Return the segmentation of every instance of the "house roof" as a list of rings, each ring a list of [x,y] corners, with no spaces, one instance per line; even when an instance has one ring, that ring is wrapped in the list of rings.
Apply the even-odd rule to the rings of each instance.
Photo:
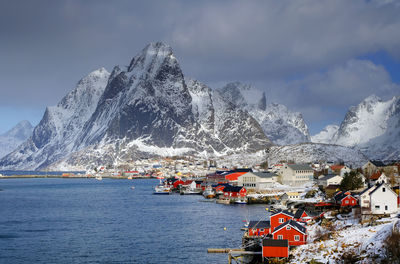
[[[318,180],[328,180],[337,176],[342,177],[340,175],[334,174],[327,174],[325,175]]]
[[[365,189],[361,192],[360,191],[359,196],[363,195],[363,194],[372,189],[376,187],[374,186],[370,187],[369,187]]]
[[[377,167],[385,167],[385,165],[382,161],[378,160],[371,160],[370,162]]]
[[[293,170],[308,170],[313,171],[313,169],[307,164],[288,164],[287,166]]]
[[[235,186],[227,185],[229,186],[224,186],[226,187],[222,190],[225,192],[240,192],[240,190],[244,187],[240,186]]]
[[[237,181],[239,176],[243,175],[244,174],[248,172],[232,172],[234,173],[227,174],[225,175],[225,179],[226,179],[230,181]]]
[[[371,175],[370,179],[372,180],[376,180],[379,179],[380,175],[381,177],[382,172],[379,171]]]
[[[261,178],[271,178],[277,176],[277,174],[269,172],[250,172],[253,174]]]
[[[389,186],[383,182],[383,183],[376,185],[376,188],[372,191],[370,192],[370,196],[376,191],[383,185],[389,190],[397,196],[397,194],[389,187],[391,186]]]
[[[300,219],[302,215],[304,212],[308,215],[310,215],[303,209],[298,209],[294,215],[295,220],[296,219]]]
[[[265,247],[288,247],[289,245],[288,240],[272,239],[263,239],[262,245]]]
[[[333,165],[329,167],[333,170],[340,170],[345,167],[343,166],[345,165]]]
[[[270,221],[250,221],[248,227],[249,228],[270,228]]]
[[[287,215],[291,217],[294,217],[294,215],[290,212],[286,210],[280,210],[278,211],[277,211],[272,214],[271,213],[271,217],[272,217],[281,213]]]
[[[278,231],[284,227],[288,225],[289,225],[301,232],[301,233],[306,234],[306,229],[305,227],[301,225],[297,222],[293,220],[289,220],[275,228],[273,233],[277,232]]]
[[[344,198],[348,196],[352,196],[354,198],[351,193],[349,195],[349,192],[341,192],[337,193],[334,197],[334,198],[336,201],[340,201],[344,199]]]

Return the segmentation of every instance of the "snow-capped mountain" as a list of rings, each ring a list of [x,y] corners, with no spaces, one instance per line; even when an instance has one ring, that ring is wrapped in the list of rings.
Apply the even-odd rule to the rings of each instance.
[[[276,144],[281,145],[293,144],[305,142],[310,142],[310,137],[308,128],[303,119],[301,113],[289,111],[286,106],[274,103],[268,104],[267,105],[265,93],[249,85],[245,85],[238,82],[228,84],[220,90],[224,97],[231,101],[231,102],[249,112],[252,117],[256,119],[261,126],[264,132],[269,139]]]
[[[41,121],[35,128],[31,137],[21,145],[14,151],[0,160],[0,166],[6,169],[19,169],[24,170],[42,168],[64,157],[72,152],[77,141],[77,137],[81,131],[83,126],[91,116],[95,110],[100,97],[106,87],[109,74],[104,68],[102,68],[91,73],[79,81],[75,89],[70,92],[61,100],[57,106],[47,108]]]
[[[337,125],[327,125],[322,131],[317,134],[313,136],[311,136],[311,141],[314,143],[323,143],[328,144],[332,143],[334,135],[338,132],[339,128],[339,126]]]
[[[128,67],[116,66],[110,75],[104,68],[94,72],[79,82],[77,87],[70,93],[55,107],[49,107],[40,123],[35,129],[32,137],[13,153],[0,160],[0,167],[6,168],[35,169],[47,167],[58,169],[83,167],[98,162],[109,164],[127,161],[139,156],[150,155],[160,155],[164,156],[204,152],[220,155],[242,151],[251,152],[266,148],[272,144],[265,135],[257,122],[247,112],[224,100],[218,92],[214,92],[203,84],[192,80],[186,82],[182,70],[170,47],[162,43],[151,43],[132,59]]]
[[[29,121],[24,120],[19,123],[11,129],[0,136],[0,158],[11,152],[15,149],[32,135],[33,127]]]
[[[313,137],[313,142],[330,143],[344,146],[353,147],[359,149],[367,156],[371,159],[400,159],[400,97],[394,97],[387,101],[384,101],[375,95],[371,95],[361,102],[359,105],[351,107],[336,132],[336,127],[332,126]]]

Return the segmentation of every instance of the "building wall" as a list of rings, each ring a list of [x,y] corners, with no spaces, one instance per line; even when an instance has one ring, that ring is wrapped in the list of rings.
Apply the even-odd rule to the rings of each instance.
[[[397,212],[397,196],[393,191],[392,192],[388,186],[383,185],[380,188],[370,195],[371,203],[371,212],[374,214],[389,214]],[[385,192],[383,192],[383,188],[385,188]],[[387,209],[384,207],[387,206]],[[379,208],[376,207],[379,206]]]
[[[249,233],[248,231],[249,236],[262,236],[266,235],[270,233],[270,229],[268,228],[263,229],[257,228],[249,228]]]
[[[282,213],[280,213],[276,215],[270,217],[271,231],[272,232],[273,232],[275,228],[289,220],[291,220],[294,218]],[[280,222],[279,219],[283,219],[284,220]]]
[[[286,227],[283,227],[283,228],[273,233],[273,239],[286,239],[289,241],[289,245],[292,246],[296,246],[306,244],[307,236],[302,233],[291,227],[290,230],[287,230]],[[299,241],[296,241],[295,238],[296,235],[299,236]],[[282,238],[278,238],[281,234]]]
[[[313,170],[294,170],[288,166],[284,166],[282,170],[280,171],[281,181],[282,184],[293,186],[300,186],[305,184],[313,180]]]
[[[287,247],[267,247],[263,246],[262,249],[262,253],[263,257],[270,257],[274,258],[279,257],[283,257],[287,258],[289,255],[289,248]]]

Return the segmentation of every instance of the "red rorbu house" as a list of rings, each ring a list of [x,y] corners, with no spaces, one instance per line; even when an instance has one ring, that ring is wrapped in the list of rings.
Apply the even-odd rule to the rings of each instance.
[[[357,199],[353,196],[352,196],[350,192],[344,192],[340,191],[335,194],[334,199],[336,204],[342,206],[340,207],[352,206],[356,206],[357,204]]]
[[[269,234],[270,232],[270,221],[250,221],[248,227],[248,236],[254,237],[261,236],[265,236]]]
[[[289,244],[288,240],[283,240],[267,239],[263,239],[262,248],[262,257],[265,258],[282,258],[280,257],[288,258],[289,256]]]
[[[294,220],[299,222],[303,222],[305,223],[311,220],[312,220],[312,216],[311,216],[303,209],[298,209],[294,215]]]
[[[294,219],[294,215],[291,213],[285,210],[284,211],[280,211],[273,213],[270,217],[271,228],[271,232],[273,232],[275,228],[284,223],[290,220],[292,220]]]
[[[272,234],[273,238],[273,239],[284,240],[288,240],[289,244],[289,246],[296,246],[306,244],[307,238],[307,232],[306,228],[297,222],[293,220],[290,220],[276,227]]]
[[[224,190],[223,188],[223,193],[224,197],[230,197],[234,198],[239,197],[246,197],[247,193],[247,191],[244,187],[240,186],[234,186],[228,185],[230,186],[225,186]]]

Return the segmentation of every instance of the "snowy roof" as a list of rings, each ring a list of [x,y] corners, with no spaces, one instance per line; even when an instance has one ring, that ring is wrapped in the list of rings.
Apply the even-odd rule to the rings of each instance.
[[[297,222],[293,220],[289,220],[275,228],[273,233],[277,232],[278,231],[287,225],[289,225],[296,229],[302,233],[304,234],[306,233],[306,229],[305,227],[301,225]]]
[[[271,217],[281,213],[285,214],[291,217],[294,217],[294,215],[290,212],[286,210],[281,210],[277,211],[272,214],[271,213]]]
[[[328,180],[337,176],[341,176],[340,175],[334,174],[328,174],[324,175],[324,176],[319,179],[321,180]]]
[[[261,178],[271,178],[277,176],[277,174],[268,172],[250,172],[253,174]]]
[[[248,228],[249,227],[250,228],[270,228],[270,221],[251,221],[250,220]]]
[[[378,160],[371,160],[370,162],[377,167],[385,167],[385,165],[382,161]]]
[[[308,170],[312,171],[313,169],[307,164],[288,164],[287,166],[292,169],[295,170]]]

